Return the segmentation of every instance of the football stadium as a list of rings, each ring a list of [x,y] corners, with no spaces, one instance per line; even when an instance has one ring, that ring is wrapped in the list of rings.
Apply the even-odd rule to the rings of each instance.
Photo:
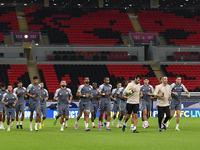
[[[4,150],[11,149],[19,150],[26,149],[56,150],[65,149],[85,149],[89,150],[106,149],[142,149],[146,150],[165,149],[169,150],[182,149],[191,149],[198,150],[200,146],[199,140],[200,128],[200,16],[200,0],[0,0],[0,130],[1,144],[0,149]]]

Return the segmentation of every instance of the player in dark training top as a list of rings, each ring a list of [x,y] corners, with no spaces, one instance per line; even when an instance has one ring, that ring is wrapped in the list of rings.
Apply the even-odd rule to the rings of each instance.
[[[19,87],[14,88],[14,92],[12,93],[15,93],[17,95],[18,99],[18,101],[15,107],[16,115],[16,120],[17,124],[16,128],[19,129],[19,126],[21,130],[22,128],[23,130],[23,126],[22,126],[24,118],[25,106],[25,97],[27,97],[25,93],[26,93],[26,89],[27,88],[23,87],[22,81],[18,81],[17,86]],[[21,118],[20,125],[19,124],[19,112],[21,112]]]

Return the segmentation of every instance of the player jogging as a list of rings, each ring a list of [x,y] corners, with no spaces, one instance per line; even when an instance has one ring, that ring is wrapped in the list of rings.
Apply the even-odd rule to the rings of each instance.
[[[139,133],[136,129],[138,116],[139,110],[139,104],[140,96],[142,93],[140,91],[140,82],[142,78],[142,76],[140,75],[136,75],[135,80],[129,83],[125,89],[124,92],[124,94],[128,94],[127,104],[126,107],[127,113],[126,113],[123,125],[122,130],[124,133],[126,126],[126,124],[132,113],[132,112],[134,113],[133,116],[133,122],[134,126],[133,133]]]
[[[58,102],[58,115],[56,118],[54,122],[54,126],[55,125],[58,118],[57,117],[59,116],[61,117],[60,119],[60,123],[61,127],[60,131],[64,131],[64,127],[63,122],[64,124],[64,118],[67,121],[69,118],[69,104],[70,104],[73,97],[71,91],[71,89],[65,87],[67,86],[65,79],[60,82],[61,88],[57,89],[54,96],[54,100],[57,100]]]
[[[165,76],[163,76],[162,79],[162,84],[158,85],[154,92],[154,95],[157,96],[157,102],[158,116],[159,130],[157,131],[162,132],[162,129],[165,129],[166,131],[166,124],[168,120],[170,117],[169,100],[171,100],[171,90],[169,85],[168,84],[168,78]],[[163,123],[162,124],[163,116],[163,112],[166,113],[166,117]],[[161,125],[163,125],[163,126],[161,129]]]
[[[49,96],[48,92],[44,87],[44,83],[42,82],[40,82],[41,89],[40,90],[40,95],[41,93],[40,100],[40,108],[39,123],[39,129],[43,129],[41,128],[44,127],[44,121],[46,118],[46,114],[47,110],[46,105],[46,101],[48,100]],[[43,114],[43,118],[41,120],[41,112]]]
[[[26,89],[27,88],[23,87],[22,81],[18,81],[17,86],[19,87],[14,88],[13,93],[17,95],[18,99],[18,101],[15,107],[16,115],[16,120],[17,124],[16,128],[19,129],[19,126],[21,130],[22,128],[23,130],[23,126],[22,126],[24,118],[25,106],[25,99],[23,98],[27,97],[25,93],[26,93]],[[19,112],[21,112],[21,118],[20,125],[19,124]]]
[[[4,128],[5,116],[5,104],[1,103],[0,104],[0,120],[1,122],[0,129],[6,129]],[[6,92],[7,94],[6,85],[4,83],[1,83],[0,95],[0,99],[1,101],[3,96]]]
[[[111,125],[113,126],[114,125],[117,113],[119,110],[119,106],[120,98],[116,96],[118,95],[117,94],[119,90],[121,87],[121,82],[118,82],[117,84],[117,88],[113,89],[110,97],[113,101],[114,99],[113,110],[114,112],[113,121]],[[118,119],[120,115],[121,114],[119,114]]]
[[[143,97],[141,99],[141,104],[142,116],[143,126],[144,128],[148,128],[149,126],[148,119],[150,116],[151,104],[151,100],[150,96],[152,96],[154,91],[153,87],[150,85],[149,84],[149,78],[145,77],[144,80],[144,85],[142,85],[140,89],[143,94]]]
[[[33,78],[33,83],[28,86],[27,88],[26,95],[30,96],[29,97],[29,108],[31,112],[30,117],[30,131],[32,131],[32,122],[33,118],[34,110],[36,110],[35,128],[34,129],[35,131],[39,131],[38,130],[37,126],[39,121],[40,105],[40,84],[38,84],[38,78],[39,77],[35,76]]]
[[[110,97],[112,86],[113,85],[109,84],[110,80],[109,77],[105,77],[104,79],[104,83],[99,87],[98,91],[98,95],[102,96],[101,97],[100,100],[99,109],[100,113],[99,118],[99,123],[98,128],[101,132],[101,127],[103,115],[104,111],[105,112],[107,116],[107,119],[106,130],[111,130],[110,126],[108,125],[110,125],[110,121],[111,117],[110,116],[111,106],[111,102]]]
[[[77,96],[80,97],[79,107],[79,111],[81,112],[85,112],[84,113],[86,124],[85,132],[86,131],[90,131],[90,128],[88,127],[89,121],[89,116],[91,108],[91,103],[90,99],[93,97],[92,94],[92,89],[93,89],[91,85],[89,85],[90,79],[89,81],[89,77],[84,77],[84,82],[85,84],[80,85],[77,91]],[[78,127],[78,122],[80,118],[78,115],[76,122],[75,123],[75,128],[77,131]]]
[[[12,92],[13,88],[12,89],[12,85],[8,85],[8,93],[6,93],[4,94],[2,99],[1,101],[4,105],[5,103],[5,108],[7,119],[7,124],[8,128],[7,131],[10,131],[10,116],[11,118],[11,122],[13,122],[15,118],[15,106],[18,101],[18,99],[17,95]]]
[[[93,87],[92,92],[93,98],[91,100],[91,115],[92,115],[91,119],[93,128],[95,128],[95,124],[94,121],[96,118],[96,116],[98,108],[98,104],[99,96],[97,94],[97,83],[93,83],[92,86]]]
[[[169,126],[170,122],[170,121],[174,115],[175,110],[176,110],[177,116],[176,122],[176,126],[175,131],[180,131],[179,126],[180,120],[181,104],[181,92],[183,91],[187,93],[187,96],[189,99],[190,95],[190,94],[186,88],[181,82],[181,77],[179,76],[176,77],[176,82],[172,84],[171,83],[172,99],[170,105],[170,110],[171,110],[170,112],[171,116],[168,122],[167,123],[167,127]]]
[[[119,105],[119,109],[120,113],[119,114],[117,128],[121,128],[122,127],[121,122],[126,112],[126,108],[127,100],[128,96],[127,98],[128,95],[125,95],[123,94],[124,90],[128,84],[128,81],[124,80],[122,83],[122,87],[120,88],[119,89],[117,93],[117,96],[120,100]]]

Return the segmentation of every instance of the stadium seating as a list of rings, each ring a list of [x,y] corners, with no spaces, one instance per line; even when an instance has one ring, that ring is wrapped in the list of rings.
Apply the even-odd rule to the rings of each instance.
[[[133,55],[131,56],[125,51],[97,51],[99,52],[93,51],[61,51],[53,51],[53,55],[47,55],[46,58],[47,61],[53,61],[51,60],[60,61],[62,60],[67,61],[85,61],[83,60],[90,61],[109,61],[138,61],[138,60],[137,56]]]
[[[138,13],[137,12],[138,18],[145,32],[156,32],[161,35],[163,35],[165,39],[167,44],[174,44],[183,46],[186,45],[200,45],[200,35],[199,22],[198,20],[200,17],[199,13],[200,11],[199,9],[192,10],[195,12],[191,12],[191,10],[183,9],[161,9],[157,10],[144,10]]]
[[[25,87],[27,87],[30,83],[29,72],[28,74],[27,66],[25,65],[16,65],[18,64],[5,65],[1,64],[3,65],[0,65],[0,72],[1,70],[0,81],[1,83],[5,83],[6,85],[10,85],[9,84],[13,86],[14,87],[16,87],[17,86],[17,82],[18,80],[22,80],[24,88]]]
[[[48,31],[48,34],[51,44],[59,44],[82,45],[108,45],[123,44],[122,37],[121,39],[121,34],[128,35],[128,32],[134,31],[134,29],[127,14],[123,11],[115,10],[105,10],[94,8],[87,9],[71,7],[63,8],[61,9],[49,7],[41,8],[43,7],[25,7],[25,11],[27,18],[28,25],[30,30],[39,30],[42,32]]]
[[[189,91],[198,92],[200,91],[199,85],[200,79],[200,65],[162,65],[161,68],[165,75],[168,76],[169,81],[170,83],[174,83],[177,75],[180,75],[182,78],[182,83],[186,86]]]
[[[113,86],[114,88],[117,81],[121,81],[125,79],[129,80],[130,77],[134,77],[136,74],[140,74],[144,77],[150,77],[150,81],[153,86],[159,84],[158,79],[156,78],[154,73],[149,65],[61,65],[63,64],[53,65],[52,65],[41,64],[37,65],[39,72],[41,80],[45,83],[46,87],[49,91],[50,95],[50,99],[53,99],[54,94],[57,88],[61,88],[59,82],[63,79],[64,79],[68,82],[68,86],[71,90],[75,100],[79,99],[76,96],[77,88],[79,85],[84,83],[82,78],[88,75],[90,79],[90,83],[97,82],[98,86],[103,83],[103,78],[106,77],[110,77],[110,82]],[[143,81],[140,83],[143,84]]]
[[[173,55],[171,55],[167,56],[167,60],[170,61],[199,61],[200,56],[199,53],[200,52],[187,52],[183,51],[185,52],[174,52]]]
[[[3,33],[11,33],[12,30],[19,30],[19,28],[16,12],[14,7],[1,7],[0,12],[0,43],[4,43],[4,38]]]

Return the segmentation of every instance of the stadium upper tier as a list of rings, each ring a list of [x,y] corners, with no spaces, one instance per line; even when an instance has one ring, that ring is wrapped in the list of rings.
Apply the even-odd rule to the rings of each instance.
[[[55,8],[29,7],[25,7],[25,11],[27,19],[29,30],[39,30],[42,32],[48,32],[49,39],[51,44],[67,43],[71,45],[112,45],[118,44],[122,45],[123,41],[121,35],[125,34],[126,36],[130,31],[134,31],[134,29],[129,18],[127,14],[123,9],[123,11],[119,10],[104,10],[92,8],[86,10],[82,8]]]
[[[200,45],[200,27],[199,29],[200,23],[200,9],[192,9],[194,10],[186,9],[166,9],[162,10],[143,10],[138,11],[137,15],[139,20],[142,27],[145,32],[155,32],[155,30],[158,34],[163,35],[166,41],[167,45],[174,44],[183,46],[188,45]]]
[[[4,43],[4,38],[3,33],[11,33],[11,31],[15,30],[19,30],[19,28],[17,16],[15,10],[15,8],[13,7],[1,7],[0,12],[0,43]]]

